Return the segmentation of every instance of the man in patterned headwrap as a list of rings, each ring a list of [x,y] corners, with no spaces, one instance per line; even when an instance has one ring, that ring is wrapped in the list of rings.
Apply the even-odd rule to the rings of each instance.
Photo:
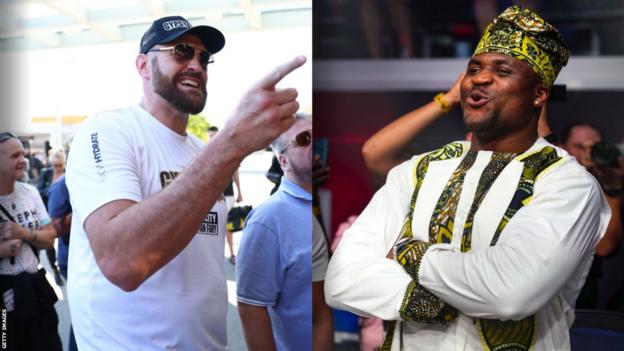
[[[382,350],[416,349],[421,350],[558,350],[570,348],[569,328],[574,318],[574,304],[590,266],[595,246],[605,231],[611,213],[597,182],[566,152],[537,136],[538,117],[557,75],[568,59],[568,51],[557,30],[532,11],[514,6],[501,13],[487,28],[467,68],[467,73],[461,83],[461,104],[466,125],[473,133],[472,142],[454,142],[432,152],[417,156],[393,169],[382,187],[346,234],[330,262],[326,278],[326,294],[329,304],[365,316],[375,316],[391,321]]]

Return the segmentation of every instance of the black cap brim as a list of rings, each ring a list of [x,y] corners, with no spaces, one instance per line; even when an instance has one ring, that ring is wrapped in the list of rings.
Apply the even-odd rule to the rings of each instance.
[[[225,38],[223,34],[217,29],[209,26],[203,25],[198,25],[200,26],[195,26],[187,30],[178,32],[171,35],[162,39],[154,44],[163,44],[174,40],[187,33],[195,34],[203,43],[205,47],[211,54],[215,54],[223,48],[225,44]]]

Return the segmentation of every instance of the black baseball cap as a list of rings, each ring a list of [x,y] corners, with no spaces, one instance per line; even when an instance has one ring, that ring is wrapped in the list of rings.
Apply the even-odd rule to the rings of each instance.
[[[140,43],[140,53],[145,54],[155,45],[169,42],[174,40],[186,33],[193,33],[201,40],[206,48],[211,54],[215,54],[223,48],[225,44],[225,39],[223,34],[217,29],[206,25],[194,26],[184,18],[180,16],[167,16],[154,21],[148,30],[144,34]]]

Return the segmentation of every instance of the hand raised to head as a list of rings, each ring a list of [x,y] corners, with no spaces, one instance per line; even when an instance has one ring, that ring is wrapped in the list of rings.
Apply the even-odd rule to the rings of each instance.
[[[463,71],[459,76],[457,80],[455,81],[453,85],[445,95],[446,100],[449,104],[450,106],[454,106],[460,103],[461,98],[460,89],[461,82],[464,78],[467,71]]]

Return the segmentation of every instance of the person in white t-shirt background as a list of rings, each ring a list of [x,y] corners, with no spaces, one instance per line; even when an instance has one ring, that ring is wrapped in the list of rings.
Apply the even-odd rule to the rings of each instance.
[[[32,350],[62,350],[61,341],[57,331],[58,317],[53,305],[58,299],[46,278],[44,269],[39,269],[38,255],[39,249],[52,248],[56,233],[37,189],[31,185],[17,181],[25,175],[26,167],[24,147],[15,134],[3,131],[0,135],[0,307],[2,311],[2,349],[25,351]]]
[[[93,350],[223,350],[227,349],[226,326],[227,295],[222,257],[227,211],[222,192],[243,159],[253,151],[264,149],[271,141],[294,123],[293,114],[298,108],[296,89],[275,89],[276,85],[284,76],[305,63],[305,57],[297,57],[281,65],[249,89],[220,133],[206,145],[186,132],[188,116],[202,111],[206,101],[206,84],[211,57],[224,47],[225,39],[219,30],[208,26],[193,26],[181,16],[171,16],[156,20],[142,38],[135,65],[143,83],[143,98],[138,105],[97,114],[86,121],[74,139],[67,166],[67,183],[73,208],[72,239],[69,256],[68,297],[78,348]]]

